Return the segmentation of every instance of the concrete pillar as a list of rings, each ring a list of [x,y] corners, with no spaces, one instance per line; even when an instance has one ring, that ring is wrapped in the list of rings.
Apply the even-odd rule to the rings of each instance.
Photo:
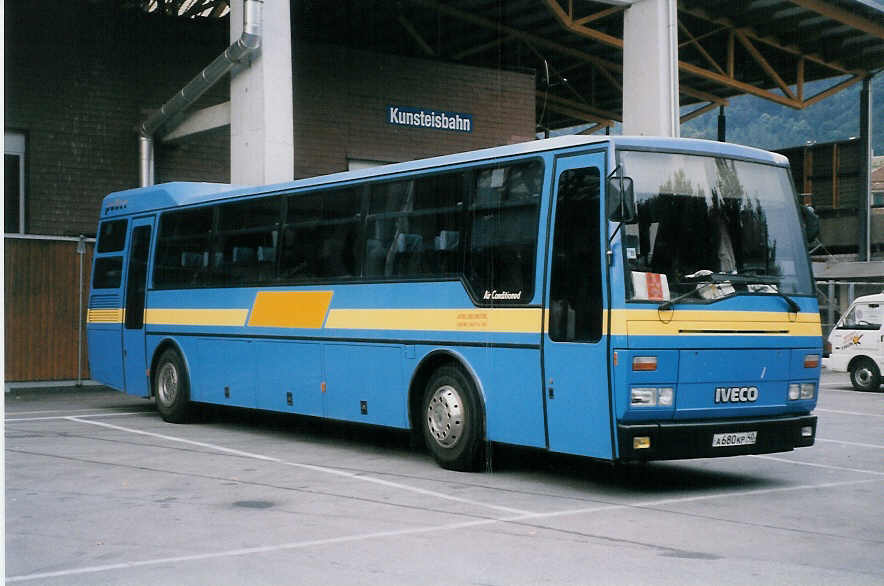
[[[623,85],[623,133],[631,135],[652,135],[672,137],[679,137],[678,47],[677,14],[676,0],[640,0],[626,9],[624,18]]]
[[[870,214],[872,139],[872,96],[871,77],[866,77],[863,81],[860,96],[860,171],[858,210],[858,261],[871,261],[871,253]]]
[[[294,175],[292,56],[291,47],[290,5],[288,1],[271,0],[263,2],[263,29],[261,47],[257,55],[248,64],[239,67],[232,72],[230,93],[231,97],[231,184],[266,184],[292,180]],[[231,5],[230,23],[231,43],[242,34],[243,2],[233,1]]]

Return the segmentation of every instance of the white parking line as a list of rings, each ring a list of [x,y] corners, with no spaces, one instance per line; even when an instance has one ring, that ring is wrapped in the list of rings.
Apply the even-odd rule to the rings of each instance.
[[[626,509],[649,508],[723,498],[732,499],[736,497],[761,495],[782,492],[831,488],[871,483],[879,480],[859,480],[787,487],[741,491],[631,503],[616,504],[554,512],[538,513],[437,525],[352,535],[316,540],[311,540],[199,554],[118,563],[6,577],[9,583],[88,574],[160,565],[283,551],[377,539],[455,530],[505,523],[514,523]]]
[[[85,408],[81,409],[48,409],[29,411],[7,411],[6,414],[15,416],[28,415],[52,413],[64,413],[69,414],[77,412],[82,412],[95,411],[95,408]]]
[[[108,428],[120,431],[162,439],[168,441],[188,444],[238,456],[272,462],[280,464],[352,479],[434,497],[440,499],[466,504],[519,515],[532,514],[532,512],[473,500],[386,480],[348,471],[316,465],[286,461],[279,458],[228,448],[220,445],[197,441],[94,421],[85,420],[72,415],[69,420]]]
[[[66,420],[72,420],[72,416],[48,416],[46,417],[10,418],[5,419],[4,423],[26,422],[35,421]],[[141,412],[115,412],[95,413],[80,415],[75,417],[90,417],[94,418],[99,417],[108,417],[121,416],[138,415],[153,414],[153,411],[143,411]]]
[[[879,476],[884,477],[884,472],[873,471],[871,470],[851,468],[836,466],[793,460],[767,455],[751,455],[750,457],[787,463],[796,465],[820,468],[839,471],[846,471]]]
[[[871,413],[865,412],[858,412],[852,411],[836,410],[821,408],[817,408],[813,411],[817,412],[821,412],[841,414],[850,415],[860,416],[877,417],[884,417],[884,414]]]
[[[864,391],[860,391],[850,388],[842,388],[846,385],[831,383],[820,383],[820,388],[830,392],[844,393],[851,394],[857,397],[876,398],[882,398],[882,394],[878,393]]]
[[[873,448],[880,449],[884,449],[884,445],[869,444],[865,443],[853,442],[838,440],[822,438],[817,437],[816,441],[820,442],[831,443],[860,447]]]

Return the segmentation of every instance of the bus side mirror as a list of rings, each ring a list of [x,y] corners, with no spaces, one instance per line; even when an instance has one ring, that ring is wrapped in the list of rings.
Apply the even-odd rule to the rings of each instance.
[[[820,232],[820,223],[819,218],[811,206],[803,204],[800,207],[802,223],[805,231],[806,241],[809,244],[813,243],[818,237]]]
[[[630,177],[616,176],[612,176],[607,179],[606,194],[606,205],[609,221],[625,223],[634,223],[636,218],[635,203],[633,187],[633,182]]]

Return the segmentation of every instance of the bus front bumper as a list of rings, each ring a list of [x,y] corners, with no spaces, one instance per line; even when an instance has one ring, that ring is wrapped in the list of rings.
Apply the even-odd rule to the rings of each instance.
[[[717,421],[640,424],[618,424],[619,460],[670,460],[784,452],[815,444],[817,417],[808,415]]]

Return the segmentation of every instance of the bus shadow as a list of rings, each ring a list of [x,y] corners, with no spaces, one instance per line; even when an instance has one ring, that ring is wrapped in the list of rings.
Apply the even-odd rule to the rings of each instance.
[[[711,490],[755,490],[780,486],[776,480],[764,476],[748,475],[744,472],[708,468],[701,465],[702,460],[688,460],[657,462],[616,463],[594,460],[583,457],[512,446],[494,446],[491,470],[496,473],[538,475],[543,475],[545,484],[556,483],[564,487],[598,490],[616,489],[619,494],[624,491],[638,495],[659,496],[678,494],[683,496]]]
[[[199,412],[192,423],[207,423],[235,427],[247,426],[257,428],[263,432],[297,441],[304,441],[319,445],[339,446],[343,448],[364,450],[373,452],[388,451],[406,453],[419,451],[424,448],[414,440],[410,431],[352,422],[333,420],[296,414],[274,412],[213,405],[200,405]]]
[[[781,486],[780,482],[768,477],[705,467],[698,464],[699,460],[620,464],[614,464],[582,457],[549,452],[540,449],[498,444],[494,444],[482,470],[485,474],[535,479],[547,486],[569,490],[598,492],[609,490],[617,492],[659,497],[674,494],[684,496],[714,490],[756,490]],[[202,404],[199,415],[194,422],[238,428],[246,426],[279,438],[321,446],[328,446],[363,454],[367,458],[379,455],[431,463],[432,457],[420,437],[408,430],[397,429],[290,414]],[[482,473],[477,474],[450,472],[460,477],[450,480],[467,485],[484,485]]]

